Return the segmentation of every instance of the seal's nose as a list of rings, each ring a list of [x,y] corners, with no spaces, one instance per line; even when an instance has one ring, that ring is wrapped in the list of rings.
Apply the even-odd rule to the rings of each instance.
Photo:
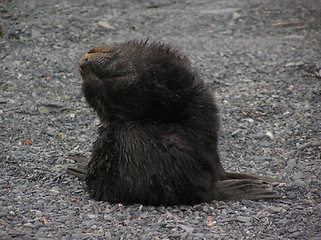
[[[89,59],[87,55],[85,55],[79,62],[79,69],[80,71],[84,71],[85,69],[89,64]]]

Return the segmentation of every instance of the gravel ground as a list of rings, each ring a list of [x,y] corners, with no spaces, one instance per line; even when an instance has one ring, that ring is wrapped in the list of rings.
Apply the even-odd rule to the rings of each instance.
[[[0,114],[1,118],[0,141],[0,239],[241,239],[321,239],[321,136],[320,132],[321,118],[321,46],[321,2],[317,0],[276,0],[166,1],[117,1],[71,0],[57,1],[35,0],[2,1],[0,3]],[[185,52],[199,69],[203,78],[213,90],[221,110],[222,126],[220,149],[225,169],[292,180],[293,184],[273,186],[284,198],[269,201],[214,202],[192,206],[157,207],[137,205],[125,206],[90,200],[84,189],[84,184],[64,171],[73,162],[65,156],[76,154],[90,155],[91,145],[96,135],[97,121],[93,112],[85,103],[80,90],[81,80],[77,70],[77,63],[81,55],[94,46],[106,43],[146,38],[167,42]]]

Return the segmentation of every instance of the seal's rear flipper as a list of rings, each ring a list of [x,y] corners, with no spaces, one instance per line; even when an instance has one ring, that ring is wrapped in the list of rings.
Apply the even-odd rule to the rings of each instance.
[[[237,201],[245,199],[250,200],[269,199],[280,198],[280,196],[268,185],[261,180],[247,179],[230,179],[216,182],[214,186],[213,193],[213,200],[235,200]]]
[[[241,173],[237,173],[225,172],[228,178],[231,179],[248,179],[257,180],[261,180],[266,183],[285,183],[290,184],[291,182],[287,180],[279,179],[270,177],[262,176],[258,176]]]
[[[86,180],[85,179],[87,175],[87,171],[86,167],[90,159],[90,158],[80,155],[72,155],[74,156],[69,156],[67,157],[75,161],[76,166],[74,167],[69,167],[67,168],[67,172],[71,174],[76,176],[82,180]]]

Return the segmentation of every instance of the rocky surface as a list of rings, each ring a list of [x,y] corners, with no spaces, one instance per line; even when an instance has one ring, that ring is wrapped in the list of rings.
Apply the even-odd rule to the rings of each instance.
[[[321,2],[317,0],[240,1],[236,0],[206,1],[124,1],[99,1],[69,0],[59,1],[31,0],[27,1],[19,0],[11,1],[1,0],[0,5],[0,162],[0,239],[228,239],[321,239],[321,79],[321,14]],[[269,176],[291,180],[294,184],[281,184],[273,186],[284,198],[268,201],[214,202],[191,206],[157,207],[137,205],[127,206],[92,201],[85,192],[83,184],[64,171],[73,162],[66,157],[72,153],[90,155],[91,145],[96,135],[97,121],[93,112],[85,103],[80,90],[81,80],[77,70],[77,61],[89,48],[106,43],[148,38],[152,41],[164,41],[185,52],[199,69],[203,78],[213,90],[221,110],[222,126],[220,149],[225,168],[229,170]]]

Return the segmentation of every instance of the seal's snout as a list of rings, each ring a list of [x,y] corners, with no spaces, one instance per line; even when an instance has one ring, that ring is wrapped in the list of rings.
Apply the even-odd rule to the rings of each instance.
[[[88,57],[86,56],[84,57],[80,60],[78,65],[79,67],[79,69],[81,72],[85,70],[88,66],[90,62]]]

